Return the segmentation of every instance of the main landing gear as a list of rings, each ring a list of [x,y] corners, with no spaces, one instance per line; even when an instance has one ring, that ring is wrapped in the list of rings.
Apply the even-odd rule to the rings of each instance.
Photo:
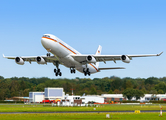
[[[59,76],[57,75],[61,76],[62,74],[60,71],[60,69],[54,69],[55,76]]]
[[[70,68],[70,70],[71,74],[76,72],[75,68]]]
[[[53,63],[56,67],[58,69],[54,69],[55,76],[59,76],[57,75],[62,76],[62,72],[61,74],[59,67],[59,62],[57,61]]]
[[[89,68],[84,68],[83,71],[85,76],[88,75],[90,76]]]

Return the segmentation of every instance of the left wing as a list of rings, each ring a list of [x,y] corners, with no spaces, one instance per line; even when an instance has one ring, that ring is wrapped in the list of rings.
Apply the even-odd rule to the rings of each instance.
[[[129,63],[132,58],[137,57],[148,57],[155,56],[159,56],[164,52],[162,52],[158,54],[153,54],[137,55],[72,55],[73,58],[77,61],[81,63],[83,63],[83,64],[88,62],[89,63],[102,62],[106,63],[106,61],[114,61],[116,64],[116,60],[122,60],[124,62]]]

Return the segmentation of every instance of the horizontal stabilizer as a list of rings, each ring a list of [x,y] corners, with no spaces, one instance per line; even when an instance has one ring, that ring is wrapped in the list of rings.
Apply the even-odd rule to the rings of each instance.
[[[126,69],[123,67],[113,67],[111,68],[100,68],[97,70],[103,70],[116,69]]]

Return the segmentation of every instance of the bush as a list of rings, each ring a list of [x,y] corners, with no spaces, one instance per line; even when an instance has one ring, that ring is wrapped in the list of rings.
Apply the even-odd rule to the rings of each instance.
[[[166,101],[158,100],[160,101],[148,101],[151,103],[166,103]]]
[[[0,103],[24,103],[24,101],[0,101]]]
[[[140,103],[140,101],[121,101],[121,103]]]

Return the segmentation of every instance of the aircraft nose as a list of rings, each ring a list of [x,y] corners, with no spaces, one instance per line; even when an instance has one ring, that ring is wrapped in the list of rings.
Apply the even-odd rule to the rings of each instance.
[[[44,47],[45,40],[42,36],[41,41],[41,42]]]
[[[46,38],[42,37],[41,40],[41,44],[42,42],[43,47],[47,49],[48,45],[47,46],[48,42],[47,43],[48,40]]]

